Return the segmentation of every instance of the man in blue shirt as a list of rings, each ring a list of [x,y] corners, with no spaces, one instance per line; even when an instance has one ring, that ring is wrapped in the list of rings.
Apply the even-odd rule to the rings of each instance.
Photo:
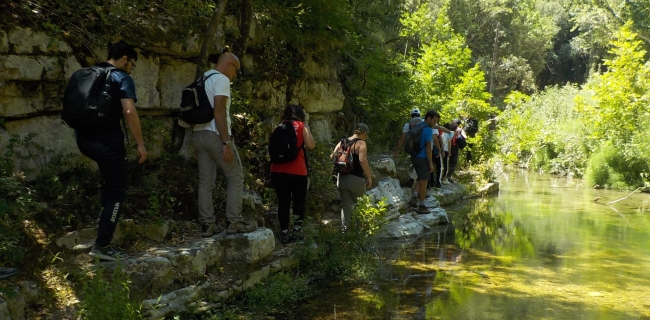
[[[136,98],[134,81],[129,74],[135,67],[134,61],[137,61],[137,52],[123,40],[109,45],[108,52],[108,61],[98,64],[103,67],[114,67],[118,69],[111,72],[111,94],[113,98],[113,108],[122,112],[115,112],[116,116],[109,120],[111,124],[108,130],[97,133],[93,133],[76,130],[76,141],[80,152],[97,163],[103,181],[101,205],[102,209],[100,214],[97,238],[89,254],[103,260],[109,260],[126,259],[128,255],[110,244],[121,213],[126,194],[127,184],[127,163],[124,139],[125,137],[120,126],[121,115],[123,115],[136,144],[139,163],[143,163],[147,158],[147,151],[144,145],[140,122],[135,106]]]
[[[424,121],[420,124],[423,128],[420,139],[420,152],[416,155],[411,155],[412,164],[417,174],[417,190],[411,200],[413,206],[417,200],[417,206],[416,213],[421,214],[426,214],[430,213],[424,204],[424,200],[426,195],[427,185],[429,178],[429,173],[433,172],[434,168],[432,150],[433,132],[433,128],[436,124],[440,116],[436,111],[431,110],[426,113]]]

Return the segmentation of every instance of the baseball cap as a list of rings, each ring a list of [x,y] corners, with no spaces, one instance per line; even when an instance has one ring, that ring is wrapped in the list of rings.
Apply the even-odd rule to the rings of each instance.
[[[411,112],[411,114],[410,112],[411,116],[415,115],[420,116],[421,114],[420,110],[418,108],[414,108]]]
[[[366,133],[369,137],[369,129],[367,125],[363,123],[358,123],[356,126],[355,131],[357,131],[361,133]]]

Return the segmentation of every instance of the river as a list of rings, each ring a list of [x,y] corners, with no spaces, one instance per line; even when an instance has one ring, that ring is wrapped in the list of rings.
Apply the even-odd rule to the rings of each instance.
[[[317,295],[293,308],[275,319],[650,319],[650,194],[634,194],[627,199],[608,206],[608,202],[625,197],[627,193],[591,189],[581,179],[569,179],[524,172],[513,172],[500,176],[501,190],[497,197],[467,201],[447,208],[453,224],[434,228],[430,234],[412,243],[393,246],[396,253],[388,262],[385,280],[369,283],[330,282],[319,286]]]

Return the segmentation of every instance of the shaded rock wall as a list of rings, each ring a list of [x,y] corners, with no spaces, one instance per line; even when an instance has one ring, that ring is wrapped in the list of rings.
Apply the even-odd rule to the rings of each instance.
[[[33,142],[62,154],[79,154],[75,144],[73,130],[60,120],[61,102],[67,81],[73,72],[85,65],[89,65],[105,59],[107,54],[105,49],[96,49],[89,55],[78,52],[68,43],[44,33],[27,28],[14,27],[0,31],[0,150],[5,150],[12,135],[25,136],[29,133],[39,133]],[[248,54],[240,58],[247,76],[236,81],[232,87],[240,92],[240,101],[233,100],[233,110],[244,100],[267,118],[277,117],[288,102],[302,104],[313,120],[312,129],[317,140],[324,141],[331,139],[331,113],[342,109],[344,98],[341,85],[334,67],[334,61],[317,62],[311,58],[300,64],[303,71],[299,78],[291,80],[288,76],[270,73],[263,69],[264,57]],[[171,142],[171,133],[173,126],[173,112],[180,102],[180,93],[185,86],[193,81],[196,65],[193,61],[198,56],[200,45],[199,37],[193,36],[173,44],[140,44],[137,66],[131,74],[135,81],[137,98],[136,106],[143,121],[143,133],[151,158],[160,157]],[[17,169],[37,168],[43,164],[15,159]],[[249,40],[249,48],[260,45],[261,32],[254,28]],[[227,40],[221,27],[217,35],[217,44],[213,51],[218,53]],[[228,29],[238,25],[234,17],[230,16],[225,19]],[[76,161],[88,161],[78,156]]]

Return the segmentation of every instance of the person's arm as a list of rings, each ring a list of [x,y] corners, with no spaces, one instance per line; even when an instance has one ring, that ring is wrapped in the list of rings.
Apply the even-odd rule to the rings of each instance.
[[[228,130],[226,108],[227,110],[227,103],[229,96],[217,95],[214,98],[214,116],[217,130],[223,141],[226,142],[231,140]],[[227,145],[223,145],[223,160],[228,162],[232,159],[234,154],[232,147]]]
[[[333,161],[336,154],[340,147],[341,143],[342,142],[339,142],[334,149],[331,155],[330,156],[330,157]]]
[[[304,146],[307,150],[311,150],[315,148],[316,144],[307,124],[305,124],[303,130],[303,140]]]
[[[438,150],[438,156],[440,155],[441,151],[440,141],[437,134],[434,134],[433,137],[433,143],[435,146],[436,150]]]
[[[364,172],[366,179],[366,188],[369,189],[372,185],[372,178],[371,173],[368,162],[367,155],[367,149],[365,141],[358,141],[359,145],[358,153],[359,157],[359,161],[362,168]]]
[[[122,110],[128,127],[136,143],[138,156],[139,158],[139,163],[143,163],[147,158],[148,154],[143,140],[141,126],[138,114],[134,103],[134,99],[126,98],[128,99],[121,99]]]
[[[428,161],[429,167],[429,171],[430,173],[433,172],[434,168],[433,167],[432,148],[432,141],[428,140],[430,141],[425,141],[426,149],[426,154]]]
[[[445,133],[449,133],[452,132],[443,126],[438,125],[434,125],[433,129],[439,129],[437,130],[441,131]]]

